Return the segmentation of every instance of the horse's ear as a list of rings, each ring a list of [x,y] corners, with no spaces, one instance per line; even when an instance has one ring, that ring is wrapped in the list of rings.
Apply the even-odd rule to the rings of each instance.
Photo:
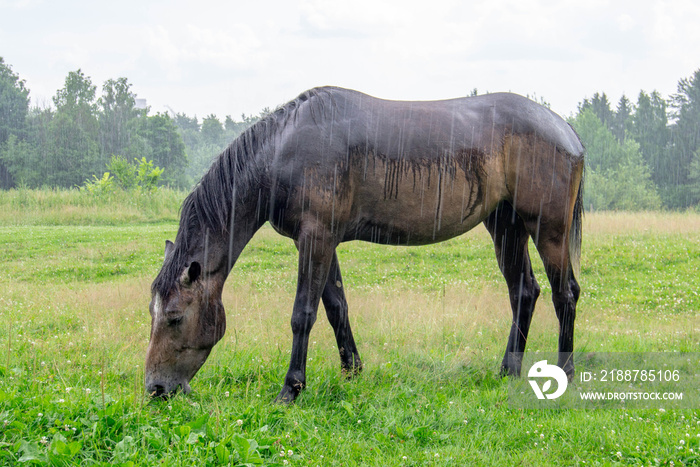
[[[184,286],[190,286],[200,277],[201,273],[201,267],[200,263],[196,262],[192,262],[183,272],[181,279],[181,284]]]
[[[174,248],[174,244],[171,241],[167,240],[166,240],[164,256],[164,260],[168,260],[166,259],[171,255]]]

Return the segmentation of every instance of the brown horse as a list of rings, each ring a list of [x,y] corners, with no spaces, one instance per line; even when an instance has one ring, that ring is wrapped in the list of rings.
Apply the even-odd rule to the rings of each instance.
[[[509,290],[513,319],[501,371],[518,376],[533,311],[540,289],[532,271],[527,245],[532,236],[552,287],[554,307],[560,324],[558,364],[572,377],[574,370],[572,359],[575,310],[580,290],[574,275],[580,253],[584,149],[573,129],[552,111],[516,94],[497,94],[430,102],[385,101],[354,91],[337,88],[319,88],[308,91],[249,128],[223,152],[183,203],[179,230],[174,244],[166,241],[165,262],[153,284],[150,311],[152,319],[151,337],[146,359],[145,383],[147,392],[159,396],[190,389],[189,383],[225,330],[225,314],[221,299],[223,284],[244,247],[266,221],[281,234],[293,239],[299,251],[298,280],[291,321],[293,340],[290,366],[277,401],[292,402],[305,385],[308,339],[321,300],[336,335],[343,370],[351,376],[363,367],[349,324],[347,306],[336,248],[341,241],[360,240],[392,245],[423,245],[457,237],[483,222],[493,238],[497,259]]]

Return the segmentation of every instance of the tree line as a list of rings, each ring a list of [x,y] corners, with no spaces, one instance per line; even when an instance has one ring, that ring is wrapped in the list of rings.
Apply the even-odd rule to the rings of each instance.
[[[246,128],[271,110],[266,108],[257,116],[242,115],[238,121],[227,115],[222,123],[213,113],[200,120],[177,112],[149,114],[149,109],[136,107],[136,97],[127,78],[106,80],[98,97],[96,85],[80,70],[70,72],[48,107],[30,107],[29,90],[24,82],[0,56],[0,190],[18,186],[74,188],[114,167],[115,155],[128,162],[153,163],[154,167],[163,169],[159,183],[178,188],[189,188],[198,180],[216,156]],[[679,79],[676,93],[666,99],[657,92],[640,91],[635,102],[623,95],[614,108],[604,91],[583,100],[569,122],[579,134],[587,150],[587,183],[585,193],[586,208],[595,210],[614,209],[636,210],[664,208],[677,209],[700,206],[700,69],[690,77]]]
[[[175,113],[173,120],[184,142],[187,152],[189,165],[186,170],[186,177],[192,184],[198,181],[211,164],[213,158],[217,156],[238,136],[249,126],[271,111],[267,107],[257,116],[247,116],[243,114],[240,121],[236,121],[229,114],[222,123],[213,113],[205,117],[200,121],[196,116],[190,117],[182,113]]]
[[[109,79],[103,84],[100,96],[90,77],[80,70],[69,72],[62,87],[52,98],[52,105],[47,107],[30,106],[29,91],[25,83],[0,56],[0,190],[22,186],[32,188],[49,187],[72,188],[83,184],[94,176],[98,178],[108,169],[124,160],[136,167],[146,162],[163,169],[159,183],[176,188],[189,188],[198,180],[216,155],[258,117],[243,115],[243,121],[235,121],[228,115],[224,125],[213,115],[206,117],[200,125],[197,118],[175,113],[157,113],[150,115],[150,108],[139,108],[136,104],[136,97],[127,78]]]
[[[700,69],[690,77],[679,79],[676,93],[665,99],[657,91],[650,92],[640,91],[635,104],[623,94],[614,109],[605,93],[595,93],[592,98],[586,98],[579,104],[578,113],[570,120],[587,148],[587,170],[586,207],[596,209],[654,209],[660,207],[679,209],[700,205]]]

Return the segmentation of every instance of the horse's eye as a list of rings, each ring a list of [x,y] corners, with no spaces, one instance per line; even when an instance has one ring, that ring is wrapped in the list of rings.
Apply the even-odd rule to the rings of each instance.
[[[180,317],[173,317],[168,319],[168,321],[167,321],[169,326],[176,326],[180,324],[182,320],[182,316],[178,316]]]

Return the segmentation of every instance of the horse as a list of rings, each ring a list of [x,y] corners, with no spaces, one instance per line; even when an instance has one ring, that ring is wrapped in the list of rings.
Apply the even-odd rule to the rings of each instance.
[[[580,288],[576,279],[581,248],[582,198],[585,150],[573,128],[551,110],[517,94],[502,93],[435,101],[392,101],[333,86],[308,90],[249,127],[222,152],[182,203],[179,228],[174,243],[166,241],[164,262],[151,287],[151,330],[145,365],[145,389],[152,396],[167,397],[180,390],[188,394],[191,381],[225,331],[226,321],[221,297],[224,284],[236,260],[258,229],[267,221],[280,234],[292,239],[298,251],[298,280],[291,318],[293,340],[289,367],[276,402],[292,403],[306,384],[306,366],[309,337],[321,300],[337,340],[342,371],[350,378],[363,368],[348,318],[348,308],[336,247],[342,242],[357,240],[389,245],[426,245],[456,237],[483,223],[493,239],[497,261],[508,288],[513,319],[500,372],[519,377],[530,324],[540,288],[532,270],[527,244],[532,237],[552,288],[552,300],[559,323],[558,364],[571,379],[575,371],[572,359],[575,315]]]

